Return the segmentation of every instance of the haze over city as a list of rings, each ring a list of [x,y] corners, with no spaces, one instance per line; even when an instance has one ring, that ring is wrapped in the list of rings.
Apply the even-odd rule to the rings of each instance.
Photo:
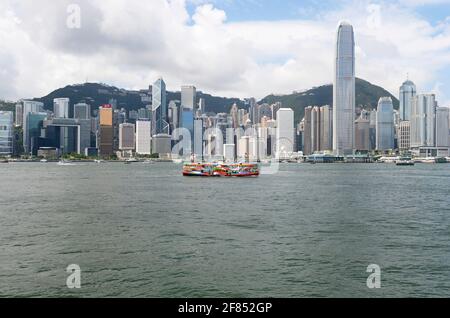
[[[450,2],[446,0],[438,1],[284,1],[281,7],[277,1],[168,1],[164,0],[144,1],[75,1],[81,10],[81,28],[67,28],[68,7],[73,1],[17,1],[7,0],[0,3],[0,41],[2,48],[0,55],[1,79],[0,98],[11,100],[43,96],[57,88],[76,83],[101,82],[125,88],[138,89],[146,87],[161,75],[168,84],[168,90],[178,90],[181,85],[191,83],[203,91],[222,96],[261,98],[271,93],[283,94],[333,82],[333,66],[335,31],[340,20],[349,20],[355,28],[356,46],[356,75],[383,87],[397,96],[400,84],[409,76],[423,92],[435,92],[441,105],[448,106],[450,102],[450,20],[446,13],[450,12]]]

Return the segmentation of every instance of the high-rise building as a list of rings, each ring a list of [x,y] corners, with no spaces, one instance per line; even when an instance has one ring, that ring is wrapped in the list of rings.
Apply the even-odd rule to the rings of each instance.
[[[294,111],[289,108],[282,108],[278,110],[277,115],[276,142],[276,149],[277,157],[281,159],[287,159],[291,157],[294,151],[295,145],[295,139],[294,116]]]
[[[328,105],[320,107],[320,140],[319,151],[325,151],[332,150],[333,144],[333,123],[332,121],[333,117],[332,108]]]
[[[369,120],[362,117],[359,117],[355,122],[355,149],[361,151],[369,151],[370,149],[370,122]]]
[[[74,105],[74,118],[77,119],[90,119],[91,117],[91,109],[89,104],[83,103],[78,103]]]
[[[90,148],[91,144],[91,120],[87,119],[59,118],[52,118],[54,119],[44,121],[45,135],[38,139],[38,143],[37,147],[49,147],[57,149],[60,154],[66,154],[73,153],[84,154],[86,148]]]
[[[13,125],[14,123],[13,112],[9,111],[0,111],[0,156],[9,156],[13,154]]]
[[[314,151],[312,143],[312,114],[313,108],[314,107],[310,106],[305,108],[305,115],[303,125],[304,132],[303,137],[303,151],[304,155],[310,155],[314,153]]]
[[[54,118],[69,118],[69,106],[70,102],[69,98],[57,98],[53,100],[53,108]]]
[[[114,152],[113,146],[114,144],[114,139],[113,116],[113,110],[112,106],[108,104],[109,105],[104,105],[99,108],[99,119],[100,123],[99,130],[99,154],[104,157],[112,156]]]
[[[354,149],[355,141],[354,135],[355,131],[354,127],[355,115],[355,44],[353,27],[349,23],[341,22],[338,28],[336,46],[335,69],[335,76],[333,90],[333,149],[335,153],[339,155],[352,153]]]
[[[149,121],[140,121],[140,120],[136,122],[136,153],[140,155],[151,155],[151,122]]]
[[[416,95],[416,87],[415,85],[412,81],[408,80],[404,82],[400,88],[399,98],[400,104],[400,120],[403,121],[408,121],[411,119],[412,109],[412,101],[413,99]]]
[[[398,146],[399,150],[403,151],[407,151],[410,149],[411,131],[410,121],[401,121],[399,125],[398,132]]]
[[[376,130],[376,142],[377,146],[376,149],[384,151],[394,149],[394,126],[393,105],[391,97],[381,97],[378,103],[377,111]]]
[[[272,117],[273,120],[277,120],[277,114],[278,110],[282,108],[282,104],[281,102],[277,102],[273,104],[269,107],[271,107]]]
[[[37,139],[42,136],[43,123],[47,118],[47,113],[41,112],[28,112],[26,118],[24,127],[24,151],[28,154],[36,155],[38,150],[37,145]]]
[[[127,123],[123,123],[119,125],[119,149],[123,151],[131,151],[135,149],[135,125],[133,124]]]
[[[168,113],[168,106],[166,100],[166,85],[163,79],[159,78],[152,86],[152,135],[165,134],[170,134],[169,118]]]
[[[22,121],[23,127],[23,143],[24,151],[28,153],[30,152],[30,146],[28,143],[30,139],[26,137],[29,130],[27,126],[27,117],[29,113],[39,113],[43,112],[44,106],[44,104],[40,102],[33,101],[27,100],[25,100],[21,102],[23,106],[22,109],[22,113],[23,117]]]
[[[428,147],[435,147],[436,123],[436,107],[437,105],[434,94],[419,94],[412,99],[411,126],[411,148]]]
[[[21,103],[17,103],[15,107],[15,125],[18,126],[22,126],[23,124],[23,104]]]
[[[186,152],[191,152],[193,146],[194,136],[194,125],[196,102],[196,88],[193,86],[183,86],[181,89],[181,109],[182,107],[181,118],[182,127],[188,130],[191,136],[191,143],[190,141],[191,149],[186,149]]]
[[[450,109],[447,107],[437,107],[436,110],[436,147],[449,147],[449,131]]]

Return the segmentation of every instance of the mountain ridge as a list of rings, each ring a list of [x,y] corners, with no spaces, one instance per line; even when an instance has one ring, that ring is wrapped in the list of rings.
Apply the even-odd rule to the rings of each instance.
[[[52,109],[53,99],[58,98],[66,97],[70,98],[70,106],[83,101],[91,104],[93,109],[101,105],[109,103],[110,99],[115,99],[119,108],[124,108],[129,111],[148,106],[149,102],[141,99],[148,93],[148,89],[138,90],[128,90],[101,83],[86,83],[65,86],[54,91],[43,97],[33,99],[43,102],[46,109]],[[304,116],[304,109],[308,106],[313,106],[332,105],[333,99],[333,84],[328,84],[309,89],[305,91],[282,95],[271,94],[260,100],[259,103],[267,103],[272,104],[276,102],[281,102],[283,106],[294,110],[296,123]],[[398,99],[382,87],[374,85],[367,81],[357,78],[356,81],[356,106],[360,108],[375,109],[379,98],[388,96],[392,98],[395,110],[399,107]],[[198,91],[198,98],[204,98],[206,103],[206,112],[215,113],[229,112],[235,102],[240,108],[245,108],[245,102],[241,99],[214,96],[200,91]],[[167,91],[167,101],[176,100],[181,100],[181,91],[173,92]]]

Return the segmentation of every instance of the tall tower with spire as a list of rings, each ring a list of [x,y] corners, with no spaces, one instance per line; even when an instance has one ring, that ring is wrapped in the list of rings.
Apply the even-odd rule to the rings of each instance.
[[[355,56],[355,43],[353,26],[346,22],[341,22],[338,28],[336,45],[335,66],[335,73],[333,89],[333,149],[336,155],[352,154],[355,148]]]

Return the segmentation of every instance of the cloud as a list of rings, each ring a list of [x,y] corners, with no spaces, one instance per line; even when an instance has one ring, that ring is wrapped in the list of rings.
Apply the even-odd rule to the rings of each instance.
[[[254,96],[260,98],[270,93],[286,93],[332,82],[335,33],[338,22],[343,19],[351,21],[355,28],[357,45],[357,75],[384,87],[396,95],[398,88],[408,73],[419,87],[434,87],[440,71],[450,66],[450,19],[433,25],[416,14],[414,9],[398,3],[375,3],[367,1],[348,1],[343,7],[326,12],[306,20],[228,22],[226,12],[209,3],[195,0],[196,8],[191,16],[187,9],[187,2],[182,0],[156,0],[150,1],[128,0],[77,0],[81,10],[81,29],[69,29],[66,25],[68,15],[67,6],[74,1],[26,0],[21,1],[3,0],[0,4],[0,42],[2,46],[0,80],[9,79],[0,89],[0,97],[14,99],[44,95],[64,85],[83,82],[87,79],[133,89],[146,87],[162,74],[170,89],[175,90],[184,84],[194,84],[201,90],[220,95],[243,97]],[[440,89],[444,94],[450,83],[444,82]]]

